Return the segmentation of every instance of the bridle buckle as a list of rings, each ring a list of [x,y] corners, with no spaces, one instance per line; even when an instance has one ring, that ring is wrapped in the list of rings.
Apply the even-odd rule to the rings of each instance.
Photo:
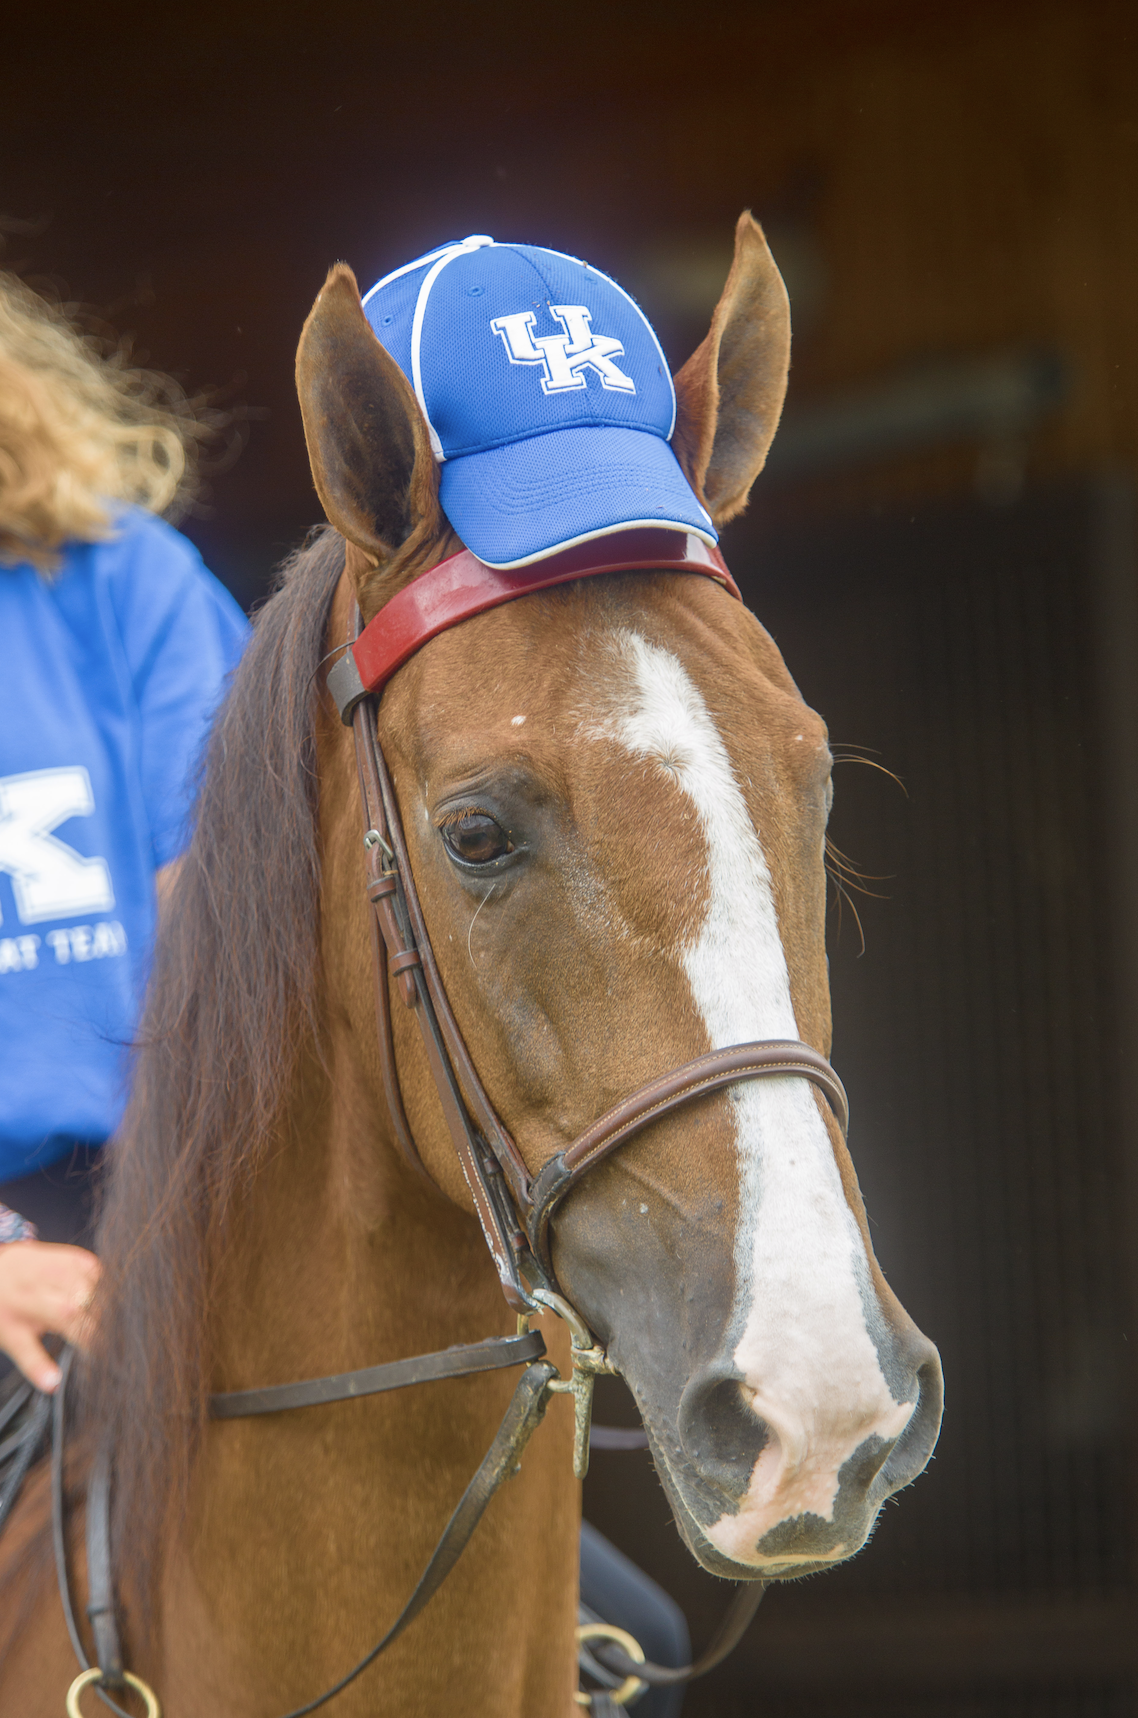
[[[583,1480],[588,1472],[593,1393],[596,1376],[603,1373],[616,1374],[616,1369],[579,1314],[561,1295],[540,1287],[531,1291],[534,1300],[561,1318],[570,1328],[572,1370],[570,1379],[557,1378],[550,1380],[546,1387],[548,1392],[572,1394],[574,1399],[574,1437],[573,1470],[575,1479]],[[519,1333],[530,1324],[528,1316],[522,1314],[518,1321]]]

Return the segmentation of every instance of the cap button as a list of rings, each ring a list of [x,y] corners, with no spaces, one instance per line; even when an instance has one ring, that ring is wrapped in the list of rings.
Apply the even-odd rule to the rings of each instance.
[[[474,249],[492,246],[495,242],[490,235],[472,235],[465,238],[461,242],[464,249]]]

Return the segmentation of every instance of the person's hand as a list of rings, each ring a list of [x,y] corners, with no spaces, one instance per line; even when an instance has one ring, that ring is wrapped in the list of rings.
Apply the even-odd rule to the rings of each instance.
[[[96,1256],[77,1246],[52,1244],[29,1239],[0,1244],[0,1347],[37,1389],[51,1394],[59,1383],[61,1372],[43,1346],[40,1337],[49,1332],[61,1335],[68,1341],[82,1346],[86,1332],[89,1306],[101,1270]]]

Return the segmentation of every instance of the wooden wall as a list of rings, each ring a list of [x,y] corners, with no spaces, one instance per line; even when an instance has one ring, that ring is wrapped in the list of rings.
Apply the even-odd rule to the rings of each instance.
[[[198,529],[221,571],[252,594],[278,552],[316,515],[290,382],[296,334],[329,261],[346,256],[364,282],[449,234],[483,230],[559,244],[614,270],[639,291],[679,363],[702,331],[739,208],[752,205],[769,223],[795,289],[797,327],[792,410],[921,358],[1035,344],[1060,350],[1072,362],[1073,395],[1033,451],[1037,471],[1138,459],[1138,97],[1134,9],[1114,0],[959,0],[950,8],[875,0],[580,6],[564,17],[509,4],[307,8],[223,10],[208,0],[185,15],[124,6],[107,15],[63,7],[48,34],[25,13],[5,44],[10,74],[0,120],[6,214],[43,230],[9,233],[6,258],[56,278],[70,295],[107,307],[157,363],[257,408],[246,454],[214,487],[215,515]],[[923,491],[970,482],[971,457],[952,453],[906,461],[879,484]]]
[[[793,394],[806,400],[857,385],[910,360],[1032,345],[1057,349],[1070,361],[1073,385],[1069,404],[1039,441],[1033,464],[1037,474],[1138,459],[1138,41],[1132,7],[1085,3],[898,8],[876,12],[876,28],[859,29],[856,9],[835,7],[818,52],[783,51],[794,63],[763,102],[764,144],[778,140],[779,163],[768,157],[775,183],[790,178],[798,154],[817,165],[816,221],[828,278],[824,311],[798,347]],[[959,462],[923,460],[912,471],[914,489],[958,476]],[[810,7],[794,13],[804,28]]]

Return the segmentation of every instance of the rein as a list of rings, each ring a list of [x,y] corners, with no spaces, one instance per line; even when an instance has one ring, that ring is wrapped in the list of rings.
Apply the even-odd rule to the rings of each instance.
[[[426,1176],[404,1109],[392,1033],[391,990],[415,1016],[454,1148],[507,1304],[518,1315],[518,1333],[320,1379],[211,1395],[210,1418],[228,1420],[348,1400],[411,1385],[526,1364],[494,1442],[460,1500],[402,1613],[373,1648],[336,1684],[283,1718],[304,1718],[351,1684],[424,1608],[464,1550],[493,1494],[513,1472],[553,1393],[572,1393],[575,1408],[574,1475],[587,1472],[593,1384],[598,1373],[615,1370],[584,1321],[560,1291],[552,1261],[551,1224],[561,1203],[589,1171],[654,1121],[703,1096],[751,1079],[805,1078],[823,1094],[844,1134],[849,1108],[841,1081],[822,1054],[800,1041],[758,1041],[713,1050],[660,1075],[615,1105],[533,1175],[488,1097],[450,1006],[422,911],[392,782],[378,737],[378,699],[387,680],[428,640],[465,619],[531,592],[587,577],[628,570],[677,571],[711,577],[738,599],[739,593],[717,550],[690,534],[640,528],[575,546],[529,567],[494,570],[465,550],[419,575],[363,628],[356,609],[352,639],[326,679],[345,725],[352,726],[363,815],[378,1040],[384,1092],[399,1147],[409,1165]],[[146,1700],[148,1718],[161,1718],[157,1699],[147,1686],[124,1669],[113,1600],[109,1532],[111,1465],[109,1451],[99,1452],[87,1491],[88,1613],[94,1632],[97,1664],[89,1666],[75,1622],[66,1552],[63,1491],[64,1397],[72,1356],[66,1353],[53,1410],[52,1488],[54,1541],[61,1601],[81,1670],[67,1695],[68,1718],[80,1718],[79,1694],[93,1683],[106,1703],[127,1718],[104,1691],[130,1686]],[[577,1696],[599,1718],[618,1709],[644,1685],[667,1685],[702,1676],[736,1646],[766,1591],[763,1581],[741,1584],[709,1649],[691,1664],[674,1670],[611,1647],[599,1659],[626,1680],[618,1691]],[[571,1329],[572,1378],[562,1379],[528,1320],[545,1309],[557,1313]],[[605,1625],[589,1625],[625,1649],[637,1644]]]

